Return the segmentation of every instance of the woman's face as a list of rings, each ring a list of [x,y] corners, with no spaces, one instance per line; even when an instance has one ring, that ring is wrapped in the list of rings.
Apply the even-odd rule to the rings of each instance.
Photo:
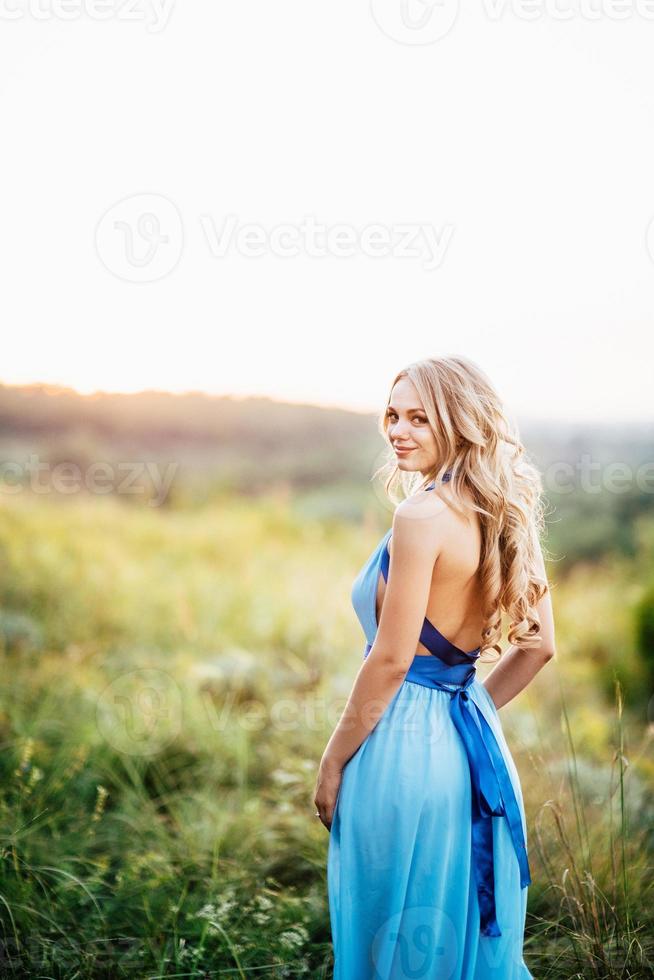
[[[388,436],[395,451],[398,468],[407,472],[419,471],[426,474],[437,462],[437,448],[435,439],[416,389],[410,380],[402,378],[394,385],[386,415]]]

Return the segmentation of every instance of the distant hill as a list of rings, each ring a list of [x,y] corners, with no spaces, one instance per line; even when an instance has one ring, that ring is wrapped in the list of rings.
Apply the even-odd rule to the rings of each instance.
[[[370,477],[385,459],[385,445],[379,433],[377,416],[340,409],[279,402],[265,397],[212,396],[201,392],[178,394],[150,390],[134,394],[99,393],[84,396],[67,387],[37,384],[25,386],[0,385],[0,462],[23,459],[30,452],[51,463],[70,461],[83,468],[96,461],[146,461],[177,464],[178,473],[167,505],[172,506],[207,500],[217,492],[233,492],[252,497],[280,490],[301,502],[307,514],[358,520],[375,499]],[[634,549],[634,525],[639,516],[651,514],[654,495],[654,425],[576,425],[543,421],[521,425],[521,438],[542,472],[551,509],[551,542],[568,557],[597,557],[611,547],[629,553]],[[623,489],[617,490],[607,480],[616,463],[629,475]],[[649,485],[644,477],[649,464]]]
[[[234,489],[265,490],[272,482],[289,482],[297,489],[321,485],[326,481],[365,480],[383,443],[377,433],[375,417],[344,410],[282,403],[266,397],[240,398],[193,392],[181,394],[153,391],[130,394],[102,393],[82,396],[72,389],[48,385],[12,386],[0,385],[0,452],[5,459],[9,450],[20,451],[29,447],[51,460],[68,458],[82,465],[97,458],[116,459],[128,453],[132,459],[177,460],[186,469],[212,474]]]

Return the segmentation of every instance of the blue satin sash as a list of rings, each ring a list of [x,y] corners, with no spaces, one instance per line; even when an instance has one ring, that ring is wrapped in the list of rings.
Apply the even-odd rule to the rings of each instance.
[[[531,883],[530,872],[520,810],[505,759],[492,729],[481,710],[467,693],[476,676],[476,666],[470,662],[448,665],[435,655],[415,655],[404,680],[445,691],[450,694],[450,716],[462,740],[469,764],[472,789],[472,861],[474,868],[479,906],[481,933],[485,936],[502,936],[496,919],[493,836],[492,817],[504,815],[507,820],[520,871],[520,883],[523,888]],[[363,659],[368,656],[372,646],[367,642]]]

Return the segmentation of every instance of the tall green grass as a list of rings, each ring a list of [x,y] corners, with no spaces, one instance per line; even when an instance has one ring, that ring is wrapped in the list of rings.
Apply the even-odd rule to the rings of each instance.
[[[649,767],[639,768],[651,741],[651,730],[644,731],[631,763],[627,755],[623,697],[620,682],[615,680],[614,728],[611,752],[596,772],[597,784],[590,800],[580,769],[583,761],[578,755],[568,708],[569,693],[559,690],[565,758],[565,778],[555,797],[544,801],[538,808],[533,826],[541,874],[529,918],[527,949],[534,974],[539,977],[604,978],[634,978],[654,976],[654,920],[651,866],[651,801],[647,802]]]
[[[228,500],[193,511],[164,512],[106,500],[57,502],[23,497],[0,508],[0,649],[4,681],[0,694],[0,976],[76,978],[167,977],[331,977],[331,951],[325,875],[327,833],[313,815],[312,795],[317,762],[359,665],[364,641],[348,600],[353,576],[378,539],[376,526],[362,531],[295,517],[290,504]],[[562,613],[558,663],[502,712],[526,796],[534,883],[530,889],[526,957],[535,977],[644,977],[652,975],[651,816],[654,775],[643,708],[623,704],[620,684],[613,707],[605,695],[608,651],[598,649],[592,607],[587,622],[581,595],[593,580],[592,569],[563,584],[557,601]],[[633,587],[627,565],[597,569],[595,586],[604,596],[604,635],[626,650],[623,590]],[[617,660],[623,672],[632,662],[626,653]]]

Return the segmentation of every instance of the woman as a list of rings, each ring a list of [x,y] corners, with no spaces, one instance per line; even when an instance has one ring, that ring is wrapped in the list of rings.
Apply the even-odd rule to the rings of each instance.
[[[442,357],[414,362],[395,377],[381,429],[397,456],[386,490],[396,478],[408,493],[396,508],[391,526],[353,583],[352,601],[368,643],[346,707],[322,755],[314,796],[318,816],[330,832],[327,871],[336,980],[398,980],[409,977],[430,980],[524,980],[531,977],[522,956],[529,870],[524,807],[519,778],[502,732],[498,710],[517,695],[555,654],[553,615],[539,537],[543,523],[540,481],[485,374],[465,357]],[[499,661],[482,683],[476,677],[476,662]],[[501,613],[509,617],[508,650],[501,655]]]

